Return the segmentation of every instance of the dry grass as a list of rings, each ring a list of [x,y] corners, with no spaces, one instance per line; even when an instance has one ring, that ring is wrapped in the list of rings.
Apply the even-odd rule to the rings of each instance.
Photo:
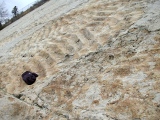
[[[108,80],[104,81],[100,81],[102,82],[100,83],[102,86],[101,91],[101,95],[103,99],[108,98],[111,93],[113,95],[116,94],[118,90],[119,91],[123,88],[122,83],[120,80],[110,81],[106,81]]]
[[[72,112],[73,107],[74,106],[70,103],[66,105],[65,110],[71,112]]]
[[[160,35],[158,35],[154,37],[154,41],[155,40],[159,42],[160,42]]]
[[[15,100],[13,97],[8,97],[8,99],[11,103],[12,102]]]
[[[92,104],[97,105],[99,104],[99,100],[94,100],[92,103]]]
[[[137,57],[133,58],[130,60],[130,63],[132,63],[132,65],[135,64],[136,64],[136,65],[141,63],[141,61],[142,63],[141,58]]]
[[[63,108],[68,111],[72,111],[72,102],[75,96],[72,95],[73,90],[69,88],[69,85],[73,82],[72,80],[70,81],[63,80],[65,79],[65,76],[63,76],[58,78],[57,79],[57,80],[52,82],[51,84],[45,87],[42,91],[43,92],[50,96],[54,96],[53,95],[57,96],[58,100],[55,104],[54,102],[56,108],[57,107],[62,105],[65,104],[67,105]],[[51,97],[48,99],[52,99]]]
[[[20,115],[25,108],[23,108],[25,107],[17,103],[15,103],[12,105],[14,110],[12,114],[14,116]]]
[[[158,70],[159,72],[160,70],[160,58],[156,58],[158,59],[155,59],[156,64],[154,69]]]
[[[154,87],[155,90],[160,93],[160,81],[156,81],[153,87]]]
[[[130,69],[131,68],[127,66],[125,67],[117,68],[114,70],[114,74],[115,76],[119,76],[123,77],[129,75],[131,73]]]
[[[107,110],[113,109],[112,110],[118,117],[118,114],[125,114],[132,115],[129,117],[134,118],[140,118],[143,114],[143,113],[145,110],[145,104],[137,99],[132,99],[126,98],[128,99],[125,99],[114,104],[111,104],[107,106]]]
[[[150,118],[149,120],[156,120],[157,117],[158,119],[158,114],[159,108],[157,108],[155,104],[152,103],[152,101],[154,98],[153,94],[149,92],[148,94],[147,92],[147,96],[142,95],[139,91],[139,89],[138,85],[132,86],[133,85],[128,85],[128,86],[120,90],[122,94],[119,100],[115,101],[112,103],[108,104],[106,108],[107,112],[111,111],[111,115],[114,116],[124,115],[127,114],[129,118],[126,119],[143,118],[145,118],[146,116],[147,120]],[[158,80],[154,86],[154,90],[159,91],[159,83]]]

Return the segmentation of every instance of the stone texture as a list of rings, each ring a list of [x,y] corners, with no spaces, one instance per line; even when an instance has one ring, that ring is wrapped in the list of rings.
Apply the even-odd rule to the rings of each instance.
[[[17,21],[0,32],[0,81],[0,116],[2,120],[79,120],[155,120],[160,120],[160,77],[159,73],[160,69],[160,23],[160,15],[159,0],[77,0],[59,0],[57,1],[50,1]],[[33,71],[39,75],[38,79],[32,86],[28,86],[21,80],[21,74],[25,71]]]

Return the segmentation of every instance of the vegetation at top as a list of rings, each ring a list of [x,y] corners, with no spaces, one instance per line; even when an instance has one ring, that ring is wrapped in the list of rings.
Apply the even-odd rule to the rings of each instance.
[[[12,11],[13,17],[8,19],[9,16],[8,11],[5,7],[5,4],[3,3],[0,4],[0,30],[4,29],[6,27],[14,22],[27,14],[37,8],[42,5],[48,1],[50,0],[41,0],[39,1],[38,1],[29,8],[26,10],[19,13],[18,10],[17,6],[14,6]]]

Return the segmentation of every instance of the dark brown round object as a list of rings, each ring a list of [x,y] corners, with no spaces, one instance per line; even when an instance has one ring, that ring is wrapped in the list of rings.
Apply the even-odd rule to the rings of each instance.
[[[22,74],[22,78],[27,85],[31,85],[36,81],[36,77],[37,77],[39,76],[35,73],[29,72],[31,71],[27,71]]]

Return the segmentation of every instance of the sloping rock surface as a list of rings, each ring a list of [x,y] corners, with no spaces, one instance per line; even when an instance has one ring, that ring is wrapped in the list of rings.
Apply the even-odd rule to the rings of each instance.
[[[52,0],[28,14],[4,29],[0,33],[0,118],[3,120],[90,120],[160,120],[160,28],[160,0],[56,0]],[[30,86],[26,85],[21,78],[21,74],[26,71],[36,72],[39,76],[36,82]]]

